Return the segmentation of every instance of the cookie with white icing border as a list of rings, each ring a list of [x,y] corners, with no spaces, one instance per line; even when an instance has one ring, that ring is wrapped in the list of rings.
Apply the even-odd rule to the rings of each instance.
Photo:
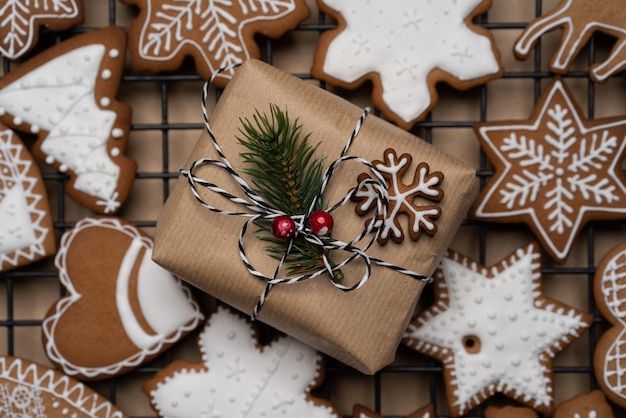
[[[466,0],[462,1],[446,0],[416,0],[409,2],[402,0],[373,0],[365,2],[356,2],[352,0],[317,0],[320,9],[338,21],[338,28],[322,33],[315,52],[312,73],[314,77],[343,88],[354,89],[369,79],[373,85],[372,99],[383,115],[405,129],[409,129],[417,122],[425,118],[427,114],[437,103],[436,83],[444,82],[457,89],[467,89],[502,76],[504,71],[493,37],[489,31],[474,24],[472,19],[490,9],[491,0]]]
[[[626,219],[626,178],[621,167],[626,153],[626,116],[590,120],[586,118],[563,80],[557,77],[547,86],[538,100],[529,119],[478,123],[473,126],[482,147],[495,171],[470,210],[470,218],[501,223],[524,223],[529,226],[542,246],[553,259],[560,263],[565,261],[578,234],[588,221]]]
[[[86,385],[61,373],[25,359],[8,356],[0,357],[0,416],[8,418],[31,417],[43,418],[48,417],[98,418],[126,418],[125,414],[114,405]]]
[[[0,79],[0,121],[14,129],[36,135],[37,141],[33,149],[33,155],[71,177],[65,189],[69,196],[97,213],[115,214],[127,197],[134,180],[137,163],[124,155],[130,127],[131,108],[114,99],[121,79],[126,47],[126,36],[123,28],[111,27],[80,34],[48,49],[9,72]]]
[[[38,260],[53,254],[56,249],[56,245],[51,214],[45,187],[38,166],[24,145],[12,130],[0,125],[0,273]]]
[[[68,292],[48,310],[42,326],[45,351],[50,360],[67,374],[81,380],[98,380],[122,374],[154,358],[200,325],[203,317],[190,289],[179,280],[151,260],[152,239],[129,223],[118,217],[83,218],[73,229],[64,234],[55,261],[60,280]]]
[[[13,60],[19,59],[31,50],[37,43],[39,36],[39,31],[41,27],[54,31],[60,31],[68,29],[83,22],[82,0],[44,0],[38,1],[16,0],[14,1],[4,1],[0,7],[0,55]]]
[[[411,321],[403,339],[404,344],[417,351],[441,361],[443,365],[449,411],[452,416],[464,415],[496,393],[502,393],[546,415],[554,411],[552,358],[578,337],[594,321],[591,315],[544,296],[542,291],[540,255],[537,245],[533,243],[517,250],[494,266],[484,267],[469,258],[451,250],[444,257],[435,275],[435,303]]]
[[[626,358],[623,348],[626,343],[626,298],[623,290],[626,283],[626,243],[622,243],[614,248],[603,257],[594,276],[594,299],[599,312],[608,321],[611,326],[600,338],[595,347],[594,356],[594,372],[599,385],[606,396],[622,408],[626,408],[626,384],[624,384],[622,372]]]
[[[323,381],[322,356],[313,349],[289,337],[280,337],[266,346],[259,345],[257,331],[248,319],[228,308],[219,305],[217,311],[210,316],[198,340],[203,362],[195,364],[180,360],[175,361],[143,384],[144,392],[150,397],[152,405],[159,416],[171,418],[186,418],[194,416],[203,416],[215,418],[228,418],[236,416],[257,417],[278,417],[341,418],[340,414],[329,401],[313,397],[309,392]]]
[[[362,405],[355,405],[353,409],[353,418],[384,418],[383,416],[373,411]],[[430,404],[406,416],[405,418],[436,418],[435,412],[434,405]]]
[[[152,72],[173,71],[180,68],[186,55],[192,57],[198,74],[205,79],[209,79],[217,70],[239,64],[250,58],[260,59],[260,50],[255,39],[256,33],[271,38],[277,38],[296,27],[298,23],[308,18],[310,11],[304,0],[258,0],[236,1],[144,0],[122,0],[123,3],[135,5],[139,8],[139,14],[132,22],[129,29],[129,47],[132,57],[131,64],[136,71],[148,70]],[[231,68],[215,78],[214,84],[219,87],[225,87],[235,71]]]
[[[558,29],[562,29],[562,36],[558,50],[554,54],[550,63],[550,71],[560,74],[564,74],[568,72],[573,62],[595,32],[602,32],[615,38],[615,43],[608,56],[603,62],[593,64],[590,68],[589,77],[596,82],[604,82],[612,76],[626,68],[626,9],[622,0],[595,0],[591,3],[587,0],[562,0],[560,4],[550,11],[530,21],[514,45],[514,54],[518,59],[523,60],[529,57],[535,45],[543,35]]]

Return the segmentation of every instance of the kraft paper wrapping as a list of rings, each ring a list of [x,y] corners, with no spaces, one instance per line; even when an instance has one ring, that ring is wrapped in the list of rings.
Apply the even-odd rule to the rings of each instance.
[[[372,374],[393,361],[398,344],[412,314],[424,283],[386,268],[374,266],[371,278],[361,289],[347,293],[335,288],[325,275],[305,282],[274,286],[260,312],[259,320],[367,374]],[[245,218],[214,213],[202,207],[193,196],[186,178],[180,176],[157,221],[153,259],[159,264],[207,293],[247,314],[251,313],[265,287],[265,282],[250,275],[240,258],[237,239]],[[209,110],[211,126],[220,145],[238,173],[244,177],[239,154],[245,150],[234,138],[239,135],[240,117],[251,118],[257,109],[268,114],[270,102],[287,110],[291,119],[298,118],[304,133],[311,132],[310,144],[321,143],[316,154],[325,156],[327,165],[339,156],[363,110],[330,93],[260,61],[250,60],[240,67],[213,111]],[[427,162],[431,171],[442,171],[445,177],[440,186],[445,194],[439,204],[443,213],[436,222],[438,230],[434,236],[423,235],[416,241],[411,241],[407,233],[401,245],[390,240],[384,247],[375,242],[368,254],[427,276],[432,275],[478,192],[475,170],[438,150],[424,141],[370,114],[348,153],[369,160],[383,160],[383,151],[391,146],[399,154],[410,153],[414,160],[404,180],[410,183],[418,162]],[[369,171],[365,165],[347,162],[336,171],[325,194],[326,202],[335,203],[356,186],[358,174]],[[349,242],[363,230],[365,218],[354,213],[355,204],[350,202],[332,214],[335,220],[332,237]],[[270,277],[278,262],[265,254],[265,244],[256,238],[253,225],[244,239],[246,251],[255,268]],[[244,195],[229,174],[215,167],[203,166],[193,173],[238,196]],[[204,157],[218,158],[206,131],[201,136],[185,166]],[[200,191],[206,203],[224,210],[241,211],[242,208],[211,192]],[[354,283],[362,277],[364,269],[363,261],[354,261],[342,269],[346,283]],[[408,220],[404,215],[400,221],[406,231]],[[335,257],[346,257],[334,251]]]

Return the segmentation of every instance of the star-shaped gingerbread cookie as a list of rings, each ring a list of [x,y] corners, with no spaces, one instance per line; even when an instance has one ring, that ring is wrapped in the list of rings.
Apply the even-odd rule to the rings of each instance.
[[[257,0],[235,1],[161,0],[122,0],[122,2],[138,6],[140,10],[139,16],[131,23],[129,30],[129,47],[132,57],[132,65],[135,70],[147,70],[155,72],[176,70],[181,66],[186,55],[194,58],[197,74],[208,80],[216,70],[226,67],[231,67],[228,71],[222,72],[213,82],[219,87],[224,87],[235,72],[232,66],[251,58],[260,58],[260,51],[253,36],[257,34],[275,38],[283,35],[309,16],[309,10],[304,0]]]
[[[483,220],[505,223],[526,223],[533,231],[545,250],[556,262],[564,262],[578,233],[589,220],[626,219],[626,178],[620,168],[626,148],[626,118],[606,118],[591,120],[585,118],[563,81],[557,77],[546,89],[539,99],[529,120],[489,122],[475,125],[475,130],[482,147],[496,171],[471,209],[470,216]]]
[[[435,106],[437,99],[436,83],[443,81],[457,89],[466,89],[501,76],[503,72],[499,54],[489,31],[474,24],[473,18],[487,11],[492,3],[488,0],[416,0],[408,2],[403,0],[373,0],[357,2],[353,0],[318,0],[319,8],[337,20],[338,28],[322,33],[316,50],[312,73],[317,78],[345,88],[355,88],[368,79],[373,82],[373,101],[386,117],[406,130],[423,118]]]
[[[79,24],[83,21],[82,0],[42,0],[38,1],[20,0],[0,1],[0,55],[12,59],[18,59],[31,50],[37,42],[39,35],[39,28],[43,26],[50,30],[59,31],[68,29],[75,25]]]
[[[563,28],[559,49],[553,56],[550,65],[550,70],[556,73],[565,74],[569,69],[574,60],[595,32],[603,32],[616,38],[616,42],[609,55],[603,62],[592,65],[590,69],[590,77],[597,82],[603,82],[616,73],[626,68],[626,10],[623,0],[595,0],[591,3],[587,0],[563,0],[558,6],[549,12],[531,21],[515,43],[514,52],[519,59],[527,59],[534,46],[543,35],[559,28]]]
[[[594,321],[592,316],[543,295],[541,279],[540,253],[535,243],[517,250],[496,265],[487,268],[456,252],[448,251],[435,275],[435,303],[412,320],[404,336],[403,343],[420,352],[441,361],[443,365],[449,411],[453,417],[463,415],[498,392],[546,414],[554,411],[552,358],[567,345],[576,339]]]
[[[355,405],[353,411],[353,418],[384,418],[383,416],[361,405]],[[435,414],[434,405],[428,403],[428,405],[406,416],[405,418],[435,418]]]

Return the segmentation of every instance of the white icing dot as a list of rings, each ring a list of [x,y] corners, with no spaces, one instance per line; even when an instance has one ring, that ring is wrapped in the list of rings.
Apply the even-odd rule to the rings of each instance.
[[[477,324],[475,320],[468,320],[467,322],[467,326],[471,328],[474,328]]]
[[[171,402],[171,406],[175,408],[178,406],[178,401],[176,400],[172,400]]]
[[[56,409],[56,407],[57,409],[60,405],[58,401],[54,401],[52,404],[52,407]]]
[[[47,157],[46,155],[45,162],[50,165],[54,163],[54,157],[53,157],[49,155]]]
[[[293,380],[297,380],[299,376],[297,373],[295,373],[291,376]]]
[[[487,359],[485,359],[482,361],[482,365],[486,368],[489,368],[491,365],[491,361]]]
[[[518,316],[517,317],[517,313],[513,312],[510,312],[508,316],[511,321],[515,321],[516,320]]]
[[[511,301],[513,297],[514,296],[510,293],[508,292],[504,294],[503,297],[506,301]]]
[[[23,121],[22,118],[16,116],[15,118],[14,116],[13,122],[14,124],[19,126],[20,125],[21,125]]]
[[[119,128],[116,128],[112,130],[112,135],[113,137],[118,139],[123,137],[124,136],[124,132],[123,130]]]
[[[108,69],[104,69],[101,74],[101,77],[106,80],[110,79],[112,75],[111,71]]]
[[[511,365],[515,367],[517,367],[521,365],[521,359],[518,357],[513,357],[511,360]]]
[[[218,358],[219,356],[219,358],[223,357],[224,353],[222,351],[218,351],[216,354]]]
[[[31,125],[31,133],[35,134],[39,133],[40,129],[38,125]]]
[[[66,172],[68,169],[67,165],[63,164],[61,164],[58,169],[61,172]]]
[[[474,302],[477,304],[481,304],[483,300],[482,296],[477,296],[474,298]]]
[[[186,389],[183,393],[183,396],[186,397],[190,397],[191,395],[191,391],[187,390]]]
[[[520,339],[523,341],[528,341],[530,337],[528,333],[526,332],[522,332],[520,335]]]
[[[236,333],[234,331],[230,331],[229,333],[228,331],[227,338],[229,340],[234,340],[236,336]]]
[[[496,341],[495,346],[496,349],[498,350],[502,350],[504,347],[504,343],[501,341]]]
[[[563,168],[559,167],[557,167],[555,171],[555,172],[557,176],[561,176],[565,173],[564,172]]]
[[[120,149],[116,147],[115,147],[111,149],[111,156],[114,157],[118,157],[120,154]],[[233,337],[234,339],[234,336]]]
[[[109,98],[107,97],[102,97],[100,101],[100,105],[103,107],[107,107],[109,106],[111,102]]]
[[[489,313],[488,311],[487,317],[492,320],[496,319],[497,317],[497,315],[495,311],[490,311]]]
[[[67,408],[63,408],[61,411],[63,415],[67,415],[69,411],[68,410]]]
[[[120,54],[119,50],[114,48],[109,51],[109,57],[114,58],[118,58]]]
[[[298,354],[297,352],[296,358],[295,356],[296,361],[300,362],[301,361],[304,359],[304,354],[300,352]]]

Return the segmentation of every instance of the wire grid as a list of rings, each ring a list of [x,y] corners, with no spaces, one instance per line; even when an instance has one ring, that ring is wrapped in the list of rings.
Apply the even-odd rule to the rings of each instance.
[[[162,152],[161,171],[139,171],[135,181],[160,180],[164,200],[169,196],[171,181],[179,175],[170,169],[170,154],[173,136],[178,132],[189,130],[198,131],[204,126],[200,123],[170,123],[169,110],[172,83],[197,83],[202,80],[187,66],[183,70],[173,73],[154,74],[142,73],[130,73],[123,76],[121,90],[129,83],[157,82],[160,89],[161,123],[134,123],[129,141],[133,141],[133,132],[147,131],[160,138]],[[607,324],[597,313],[592,296],[593,278],[597,261],[594,249],[597,228],[620,228],[626,225],[615,223],[608,225],[594,222],[585,228],[581,234],[587,242],[587,259],[583,267],[543,266],[543,278],[561,274],[576,276],[570,279],[586,288],[589,312],[595,313],[595,325],[589,329],[588,358],[581,362],[585,365],[554,366],[555,376],[575,374],[588,379],[589,390],[597,387],[592,368],[595,344]],[[384,387],[389,376],[404,375],[417,375],[427,378],[419,391],[428,393],[428,400],[435,405],[439,417],[446,417],[441,363],[423,357],[414,364],[394,363],[371,377],[366,377],[370,391],[368,406],[377,412],[385,410]],[[16,300],[14,290],[16,282],[37,278],[56,280],[57,275],[51,263],[34,265],[0,274],[0,281],[6,294],[6,319],[0,321],[0,331],[5,330],[7,354],[20,356],[15,346],[15,332],[22,328],[41,327],[42,318],[15,319]],[[92,385],[115,404],[125,387],[122,382],[130,377],[141,381],[146,379],[170,362],[174,356],[170,350],[158,359],[133,371],[128,375]],[[75,223],[67,220],[64,187],[67,180],[66,175],[44,170],[44,178],[50,193],[56,194],[56,214],[54,225],[58,238]],[[351,368],[329,359],[325,367],[326,378],[322,387],[316,389],[315,394],[334,401],[338,383],[343,376],[356,376]],[[541,45],[534,52],[533,71],[505,72],[504,79],[534,79],[534,100],[541,94],[541,81],[550,78],[554,75],[542,69]],[[425,121],[417,124],[411,131],[428,142],[432,142],[437,128],[471,128],[475,120],[436,121],[429,115]],[[485,264],[489,233],[495,226],[473,221],[464,221],[461,230],[473,230],[478,238],[479,263]],[[335,27],[334,23],[320,12],[315,23],[300,24],[294,31],[320,33]],[[490,22],[486,13],[477,19],[479,24],[491,30],[519,30],[525,28],[527,22]],[[480,122],[487,119],[488,85],[473,89],[479,97]],[[478,175],[482,188],[493,173],[482,151]],[[79,32],[90,30],[87,26],[60,33],[43,31],[42,35],[57,42]],[[469,417],[482,417],[487,405],[507,404],[506,398],[496,396],[471,412]],[[586,110],[590,119],[594,117],[596,100],[594,83],[589,82],[587,88],[588,106]],[[273,63],[275,40],[262,39],[263,61]],[[592,38],[586,47],[590,66],[595,60],[597,39]],[[151,228],[155,226],[157,219],[132,219],[135,226]],[[109,25],[116,25],[116,0],[109,0]],[[430,304],[433,300],[432,287],[427,287],[422,298],[424,305]],[[586,78],[589,74],[585,71],[570,71],[565,78]],[[541,0],[534,0],[536,15],[540,16],[543,8]],[[12,65],[3,58],[3,73],[9,72]],[[303,79],[311,79],[311,73],[294,74]],[[626,411],[615,408],[616,416],[626,416]],[[351,411],[343,409],[344,417],[352,418]],[[272,335],[272,329],[263,329],[264,334]],[[400,418],[405,415],[386,415],[390,418]],[[322,81],[319,87],[328,88]],[[59,285],[59,294],[65,291]],[[134,415],[138,417],[154,415]]]

